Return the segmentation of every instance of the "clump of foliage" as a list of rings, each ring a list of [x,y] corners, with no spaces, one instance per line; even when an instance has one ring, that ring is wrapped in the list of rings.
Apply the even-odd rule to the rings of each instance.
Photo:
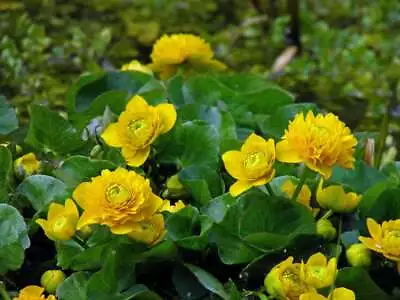
[[[176,39],[181,50],[178,54],[167,47],[152,57],[149,66],[131,65],[137,70],[113,71],[85,74],[65,94],[67,112],[61,114],[44,105],[33,104],[29,107],[30,123],[18,125],[17,114],[4,97],[0,97],[0,133],[4,142],[0,147],[0,293],[5,300],[15,295],[20,299],[45,298],[49,300],[124,299],[288,299],[292,300],[337,298],[368,300],[376,297],[389,300],[399,296],[400,171],[398,162],[391,162],[381,170],[370,165],[375,155],[370,146],[371,140],[369,133],[352,132],[334,113],[323,113],[315,103],[295,103],[292,94],[259,76],[245,73],[210,73],[203,67],[214,66],[213,52],[202,56],[209,47],[202,39],[173,34],[165,39]],[[161,81],[157,74],[166,74],[160,67],[174,71]]]

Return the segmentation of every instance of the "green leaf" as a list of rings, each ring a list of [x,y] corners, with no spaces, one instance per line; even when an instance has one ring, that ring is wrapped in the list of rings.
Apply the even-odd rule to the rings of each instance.
[[[103,169],[108,169],[112,170],[116,168],[116,165],[109,161],[103,160],[91,159],[85,156],[71,156],[64,161],[61,166],[53,171],[54,175],[60,179],[70,188],[75,188],[79,183],[86,181],[90,181],[91,178],[99,175]]]
[[[58,287],[57,292],[57,298],[60,300],[87,300],[86,292],[86,288],[87,282],[90,276],[88,272],[76,272],[70,276]]]
[[[0,274],[4,274],[10,271],[19,269],[24,261],[24,250],[30,246],[30,242],[27,233],[28,230],[24,219],[17,209],[7,204],[0,203]]]
[[[182,265],[177,265],[174,269],[172,273],[172,280],[174,284],[175,288],[179,295],[180,299],[191,300],[204,299],[209,293],[194,275],[194,274]]]
[[[292,202],[282,197],[275,197],[267,195],[257,189],[252,189],[239,197],[236,203],[230,207],[222,221],[213,225],[210,235],[210,240],[217,245],[221,260],[226,264],[246,263],[259,256],[264,253],[268,253],[279,250],[284,248],[301,235],[310,235],[315,234],[315,221],[309,210],[300,204]]]
[[[264,135],[276,138],[280,138],[283,134],[288,125],[290,120],[294,118],[296,114],[303,112],[305,114],[310,110],[315,112],[317,109],[315,104],[311,103],[297,103],[283,106],[279,108],[274,112],[270,115],[264,116],[259,116],[258,122],[260,129]]]
[[[149,86],[145,87],[149,82],[154,81],[154,78],[150,75],[140,72],[108,72],[102,76],[93,80],[89,80],[78,87],[75,91],[70,94],[68,106],[71,113],[76,112],[82,113],[88,111],[95,99],[105,92],[118,90],[127,92],[130,97],[136,94],[145,93],[149,92]],[[153,82],[153,87],[160,88],[160,85],[155,86]]]
[[[8,198],[8,192],[12,178],[12,157],[11,153],[6,147],[0,146],[0,203],[2,202],[6,202]]]
[[[140,284],[136,284],[123,293],[123,300],[131,300],[129,299],[136,300],[162,300],[162,298],[154,292],[150,290],[144,285]]]
[[[5,97],[0,95],[0,135],[6,135],[12,132],[18,128],[18,120],[15,111],[7,102]]]
[[[361,198],[359,207],[361,219],[364,219],[364,225],[367,217],[372,218],[378,222],[383,222],[383,221],[399,219],[400,217],[400,188],[393,186],[389,183],[385,182],[380,182],[367,190]]]
[[[355,161],[355,169],[344,169],[340,167],[334,167],[332,177],[328,180],[330,181],[343,184],[348,186],[352,188],[355,192],[359,193],[363,193],[370,187],[381,181],[387,180],[386,176],[381,173],[376,169],[369,166],[363,161]]]
[[[40,151],[47,152],[53,152],[57,154],[64,154],[69,153],[82,147],[84,143],[81,137],[81,133],[57,113],[49,110],[46,107],[35,105],[30,106],[30,116],[31,120],[25,142]]]
[[[196,277],[203,286],[208,290],[218,295],[222,298],[226,300],[230,300],[230,297],[226,292],[223,286],[213,275],[198,267],[194,265],[190,264],[184,264],[186,268],[188,268]]]
[[[39,212],[44,210],[51,202],[56,201],[63,203],[68,195],[66,185],[61,181],[53,177],[45,175],[34,175],[26,178],[17,188],[17,193],[27,198],[30,202],[35,210]]]
[[[390,298],[385,292],[380,289],[370,277],[366,271],[363,268],[350,267],[344,268],[339,271],[336,280],[336,287],[344,287],[352,290],[355,292],[357,300],[367,300],[374,299],[389,300]]]
[[[184,248],[196,250],[201,250],[205,248],[207,244],[207,235],[212,223],[210,221],[206,216],[201,216],[196,208],[192,206],[187,206],[176,213],[170,214],[167,218],[166,224],[167,232],[168,236],[180,246]]]

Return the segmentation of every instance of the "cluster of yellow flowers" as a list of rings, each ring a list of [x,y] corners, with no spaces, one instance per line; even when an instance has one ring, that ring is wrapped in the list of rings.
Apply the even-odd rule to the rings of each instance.
[[[134,71],[152,74],[153,72],[158,73],[161,79],[167,79],[171,77],[181,69],[185,75],[194,70],[198,71],[213,70],[217,71],[226,69],[226,66],[221,62],[215,59],[214,58],[214,54],[209,44],[199,37],[191,34],[174,34],[170,35],[164,35],[155,43],[151,55],[152,62],[147,66],[142,64],[136,60],[122,66],[121,71]]]
[[[125,234],[136,240],[149,244],[154,244],[161,240],[165,234],[164,221],[162,211],[176,212],[184,206],[183,202],[179,201],[173,206],[168,200],[163,200],[152,192],[149,180],[133,171],[118,167],[115,171],[103,170],[100,176],[95,177],[89,182],[84,182],[78,185],[73,193],[73,198],[83,210],[81,217],[75,202],[71,199],[67,199],[64,205],[56,203],[50,203],[47,220],[41,219],[35,220],[44,230],[46,235],[53,240],[69,240],[74,235],[76,230],[83,230],[92,224],[100,224],[108,226],[113,234]],[[128,165],[136,167],[141,166],[149,156],[152,143],[159,135],[168,132],[176,122],[176,111],[174,106],[166,103],[160,104],[154,107],[150,105],[141,96],[134,96],[127,105],[125,111],[121,113],[117,122],[109,125],[102,134],[104,141],[111,146],[122,148],[122,153]]]
[[[42,294],[44,294],[44,288],[39,286],[31,285],[22,289],[19,293],[18,297],[13,298],[13,300],[54,300],[58,299],[53,295],[50,295],[46,297]]]
[[[270,295],[276,299],[295,300],[317,300],[321,299],[340,300],[356,300],[355,296],[352,291],[344,288],[335,288],[327,298],[319,294],[317,290],[329,287],[333,285],[336,277],[337,269],[337,263],[336,258],[327,259],[322,253],[318,253],[311,256],[306,263],[294,263],[293,257],[289,257],[285,260],[274,267],[267,275],[264,281],[265,287]]]

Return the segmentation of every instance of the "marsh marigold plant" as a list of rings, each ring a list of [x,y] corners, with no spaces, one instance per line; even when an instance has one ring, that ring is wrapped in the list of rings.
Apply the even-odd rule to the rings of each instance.
[[[122,154],[129,166],[137,167],[142,165],[149,156],[152,144],[158,136],[167,132],[174,126],[177,117],[175,107],[171,104],[164,103],[153,106],[149,105],[143,97],[139,96],[134,96],[127,105],[125,111],[121,113],[117,122],[109,125],[105,130],[101,136],[107,144],[113,147],[117,147],[122,149]]]
[[[154,44],[151,56],[152,62],[150,66],[152,70],[158,73],[161,79],[167,79],[174,75],[181,66],[188,73],[192,68],[200,71],[204,69],[218,70],[222,70],[226,68],[224,64],[214,58],[214,54],[209,44],[199,37],[189,34],[173,34],[171,35],[164,35]]]
[[[45,233],[48,238],[55,241],[60,240],[69,240],[75,234],[76,228],[77,223],[79,218],[79,213],[77,207],[72,199],[67,199],[64,205],[56,203],[51,203],[48,211],[47,220],[41,218],[36,220],[36,223],[40,225],[43,229]]]
[[[376,221],[371,218],[367,218],[367,224],[368,230],[371,236],[372,237],[359,237],[359,240],[368,248],[374,251],[383,255],[388,259],[393,261],[397,263],[400,272],[400,219],[395,220],[385,221],[380,226]]]
[[[303,163],[312,170],[319,173],[327,180],[331,175],[333,166],[337,164],[342,167],[349,169],[353,168],[355,159],[353,156],[357,140],[351,133],[350,129],[334,115],[330,113],[326,115],[318,114],[316,115],[310,110],[305,117],[303,113],[298,113],[290,123],[282,138],[282,141],[278,142],[276,146],[276,150],[277,160],[288,163]]]
[[[43,294],[44,292],[44,288],[37,286],[32,285],[24,288],[20,291],[18,297],[14,297],[13,300],[57,300],[55,296],[54,295],[50,295],[46,298]]]
[[[258,186],[263,185],[271,181],[274,176],[275,172],[273,165],[275,161],[275,145],[273,139],[266,140],[256,134],[252,133],[246,140],[239,151],[229,151],[224,153],[222,157],[226,170],[231,176],[237,180],[230,188],[230,192],[233,196],[237,196],[247,190],[254,186]]]
[[[73,193],[74,198],[83,210],[83,213],[78,222],[77,228],[80,229],[89,224],[102,224],[108,226],[113,234],[128,234],[140,230],[139,226],[147,227],[144,222],[148,222],[152,224],[153,217],[163,203],[162,199],[153,193],[151,189],[149,180],[137,174],[136,172],[127,170],[120,167],[114,171],[103,170],[100,176],[95,177],[89,182],[84,182],[77,186]],[[159,222],[154,227],[160,227]]]

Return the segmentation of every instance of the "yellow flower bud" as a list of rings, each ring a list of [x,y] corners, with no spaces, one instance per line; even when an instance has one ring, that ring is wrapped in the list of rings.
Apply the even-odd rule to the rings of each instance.
[[[87,239],[92,233],[93,231],[90,225],[85,225],[87,226],[83,226],[78,232],[80,237],[84,238],[82,239]]]
[[[14,170],[15,174],[19,177],[29,176],[40,171],[40,162],[37,158],[35,154],[31,152],[20,157],[14,161]]]
[[[132,61],[126,64],[125,64],[121,67],[121,71],[135,71],[145,73],[152,75],[153,73],[150,67],[147,66],[142,64],[137,60],[132,60]]]
[[[75,204],[72,199],[67,199],[64,206],[60,204],[56,203],[51,203],[49,208],[47,220],[43,219],[37,219],[36,221],[43,229],[45,233],[48,238],[54,241],[61,240],[69,240],[75,234],[76,228],[77,223],[79,218],[79,213],[77,208]]]
[[[167,198],[173,198],[175,199],[184,197],[188,195],[188,192],[182,184],[179,179],[178,174],[176,174],[167,179],[166,185],[167,189],[164,194],[163,196]]]
[[[369,267],[371,264],[371,251],[366,247],[362,244],[357,243],[350,246],[346,251],[346,256],[348,261],[351,266],[356,267]]]
[[[159,210],[160,212],[165,211],[167,211],[171,213],[175,213],[184,208],[185,206],[185,204],[180,200],[178,201],[173,205],[172,206],[169,200],[164,200],[162,205]]]
[[[341,185],[333,185],[323,188],[323,179],[319,183],[317,190],[317,201],[321,207],[326,209],[330,209],[335,212],[342,213],[349,213],[355,210],[359,203],[361,198],[361,196],[353,192],[346,193]]]
[[[317,221],[316,226],[317,234],[325,239],[325,240],[330,241],[334,239],[336,237],[337,233],[336,229],[329,220],[323,219],[321,219]]]
[[[64,273],[60,270],[49,270],[44,273],[43,274],[40,281],[42,286],[43,286],[48,293],[55,293],[59,285],[64,281],[66,277]]]

